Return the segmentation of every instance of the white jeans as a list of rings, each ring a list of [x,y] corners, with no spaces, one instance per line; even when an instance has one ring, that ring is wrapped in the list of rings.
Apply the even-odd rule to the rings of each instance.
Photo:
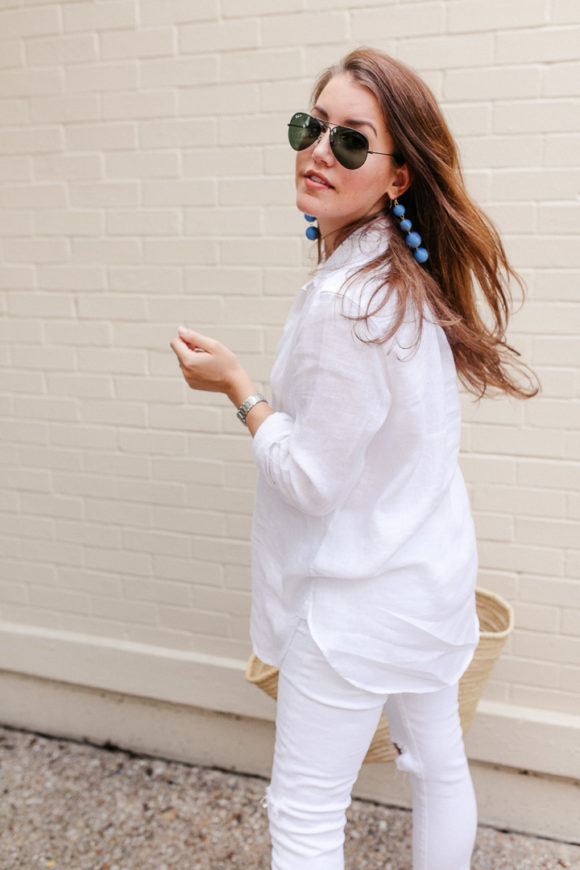
[[[392,739],[402,751],[396,760],[397,767],[410,774],[413,798],[413,870],[469,870],[477,823],[476,801],[463,744],[457,701],[457,685],[428,693],[375,694],[356,688],[339,676],[328,664],[311,637],[306,621],[302,619],[280,668],[276,728],[276,740],[271,781],[266,798],[272,844],[272,870],[343,870],[344,816],[351,799],[351,791],[384,707],[388,717]]]

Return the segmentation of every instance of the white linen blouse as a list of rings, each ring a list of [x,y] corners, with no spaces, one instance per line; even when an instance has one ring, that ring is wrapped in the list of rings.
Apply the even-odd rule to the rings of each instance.
[[[460,412],[455,365],[444,331],[426,313],[419,344],[413,308],[392,340],[383,345],[360,340],[386,333],[394,310],[390,302],[365,324],[343,316],[365,313],[373,282],[359,277],[345,284],[354,271],[384,250],[388,242],[387,224],[380,220],[370,232],[352,235],[325,261],[297,295],[283,331],[271,377],[273,413],[258,427],[252,447],[259,470],[252,536],[253,582],[251,636],[256,654],[265,662],[279,667],[301,617],[306,617],[312,636],[331,666],[351,684],[373,692],[427,692],[455,682],[469,664],[480,634],[474,595],[477,567],[475,536],[466,489],[458,463]]]

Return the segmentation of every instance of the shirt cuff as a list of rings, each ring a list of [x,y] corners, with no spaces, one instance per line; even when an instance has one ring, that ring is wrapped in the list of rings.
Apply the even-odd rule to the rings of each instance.
[[[294,421],[289,415],[282,412],[275,412],[266,417],[259,427],[254,435],[253,442],[253,454],[255,462],[261,471],[270,479],[268,472],[268,454],[272,446],[277,443],[289,434],[293,425]]]

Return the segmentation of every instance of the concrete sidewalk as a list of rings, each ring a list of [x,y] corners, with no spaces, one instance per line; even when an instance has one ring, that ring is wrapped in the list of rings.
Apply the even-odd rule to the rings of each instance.
[[[260,805],[267,782],[263,779],[182,764],[0,727],[0,870],[218,870],[269,870],[269,843],[266,812]],[[411,870],[411,816],[408,812],[355,799],[348,813],[345,850],[347,870]],[[527,870],[531,868],[580,868],[580,846],[499,831],[480,826],[471,870]]]

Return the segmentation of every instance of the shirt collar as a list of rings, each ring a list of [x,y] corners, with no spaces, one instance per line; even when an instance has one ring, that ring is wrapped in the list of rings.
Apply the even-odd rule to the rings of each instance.
[[[317,274],[323,274],[330,271],[343,269],[348,266],[358,266],[370,261],[385,251],[388,245],[389,231],[389,225],[387,220],[381,216],[375,220],[370,227],[366,226],[356,230],[341,244],[332,253],[328,258],[320,263],[317,270]]]

